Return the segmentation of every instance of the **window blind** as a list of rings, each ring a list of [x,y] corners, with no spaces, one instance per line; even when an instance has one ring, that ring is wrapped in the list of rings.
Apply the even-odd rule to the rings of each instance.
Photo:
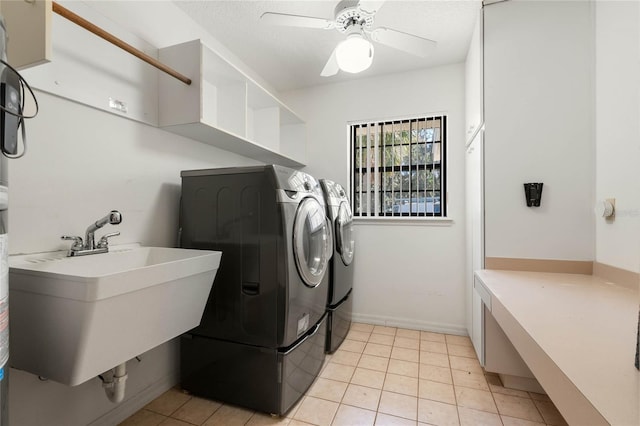
[[[366,217],[446,216],[445,183],[446,124],[446,115],[437,115],[410,119],[352,124],[350,128],[352,170],[351,177],[352,206],[355,216]]]

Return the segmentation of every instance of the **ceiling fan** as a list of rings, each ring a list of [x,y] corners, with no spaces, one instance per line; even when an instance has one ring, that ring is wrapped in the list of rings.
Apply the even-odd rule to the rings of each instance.
[[[375,14],[383,4],[384,0],[343,0],[338,3],[335,9],[335,20],[271,12],[264,13],[261,17],[262,21],[270,24],[320,29],[334,29],[346,35],[346,39],[340,42],[333,51],[320,76],[326,77],[334,75],[340,70],[352,73],[356,73],[366,70],[372,63],[374,51],[373,41],[421,57],[426,57],[436,47],[436,42],[425,38],[384,27],[373,28]]]

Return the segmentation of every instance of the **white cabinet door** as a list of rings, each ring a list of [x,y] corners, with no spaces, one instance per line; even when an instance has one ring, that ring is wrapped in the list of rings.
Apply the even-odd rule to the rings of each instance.
[[[481,130],[473,140],[467,149],[466,164],[467,223],[468,248],[467,289],[467,299],[468,331],[481,364],[484,365],[482,309],[482,302],[480,296],[474,289],[474,271],[484,268],[484,236],[483,175],[483,131]]]
[[[482,188],[478,186],[481,176],[479,166],[482,157],[481,153],[482,149],[477,142],[473,145],[472,140],[483,123],[483,104],[482,45],[483,13],[480,9],[473,33],[465,64],[465,116],[466,132],[464,140],[467,147],[465,192],[466,196],[466,257],[467,261],[465,271],[467,280],[465,293],[466,323],[467,332],[472,339],[474,334],[474,307],[473,272],[479,262],[472,260],[479,255],[478,246],[478,223],[477,208],[473,208],[481,199]]]
[[[482,10],[480,10],[476,23],[467,55],[465,63],[465,120],[466,126],[465,143],[468,143],[476,131],[483,123],[483,73],[482,42],[483,20]]]

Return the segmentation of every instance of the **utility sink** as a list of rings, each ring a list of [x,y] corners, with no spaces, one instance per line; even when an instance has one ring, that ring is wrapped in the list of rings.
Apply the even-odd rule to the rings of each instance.
[[[80,384],[161,344],[199,325],[221,258],[222,252],[171,248],[145,247],[136,245],[111,246],[109,253],[67,258],[65,251],[39,254],[10,256],[10,366],[72,386]]]

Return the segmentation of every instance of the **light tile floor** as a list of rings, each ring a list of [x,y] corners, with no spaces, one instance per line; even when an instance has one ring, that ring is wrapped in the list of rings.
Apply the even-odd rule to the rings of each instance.
[[[402,425],[479,425],[530,426],[542,425],[565,426],[565,422],[548,396],[503,388],[497,376],[484,373],[476,357],[469,338],[451,335],[358,323],[353,323],[349,334],[338,351],[328,356],[320,375],[304,397],[285,417],[279,418],[230,405],[191,396],[177,389],[171,389],[123,422],[122,426],[257,425],[315,425],[319,426]]]

